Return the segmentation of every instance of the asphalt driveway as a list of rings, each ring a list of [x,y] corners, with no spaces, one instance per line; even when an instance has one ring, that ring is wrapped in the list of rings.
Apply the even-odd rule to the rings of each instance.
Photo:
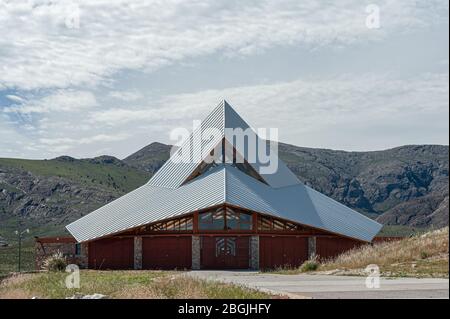
[[[380,278],[380,288],[367,288],[365,284],[365,277],[351,276],[315,275],[309,275],[305,274],[297,275],[283,275],[262,273],[247,271],[192,271],[187,273],[187,275],[202,279],[215,280],[237,284],[277,294],[283,294],[293,298],[338,298],[347,299],[352,298],[362,299],[399,298],[449,298],[449,280],[433,278],[428,279],[406,278]]]

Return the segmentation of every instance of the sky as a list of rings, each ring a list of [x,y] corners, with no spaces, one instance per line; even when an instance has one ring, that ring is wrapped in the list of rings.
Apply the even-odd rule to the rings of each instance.
[[[378,150],[409,144],[449,144],[449,4],[447,0],[369,0],[315,1],[309,0],[243,1],[223,0],[207,1],[135,0],[78,0],[0,0],[0,157],[12,157],[41,159],[66,155],[82,158],[107,154],[122,158],[153,142],[174,143],[170,138],[170,131],[181,127],[192,129],[193,120],[201,120],[224,98],[254,128],[278,128],[279,141],[300,146],[355,151]]]

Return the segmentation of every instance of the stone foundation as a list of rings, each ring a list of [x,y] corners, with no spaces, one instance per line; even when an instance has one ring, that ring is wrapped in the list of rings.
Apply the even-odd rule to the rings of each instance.
[[[138,270],[142,269],[142,237],[139,236],[135,236],[134,239],[134,269]]]
[[[193,270],[199,270],[200,268],[200,248],[201,250],[200,243],[200,237],[198,236],[192,236],[192,264],[191,266]]]
[[[260,269],[259,268],[259,236],[251,236],[250,239],[250,268],[256,270]]]
[[[312,236],[314,237],[308,237],[308,258],[310,259],[314,258],[315,255],[316,257],[316,245],[317,247],[316,241],[316,237]]]

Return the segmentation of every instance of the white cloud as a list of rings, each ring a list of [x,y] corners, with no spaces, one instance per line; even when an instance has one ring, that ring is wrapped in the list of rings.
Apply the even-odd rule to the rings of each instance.
[[[0,94],[3,89],[9,104],[0,111],[0,155],[41,158],[66,154],[78,157],[89,157],[105,152],[122,157],[153,141],[168,142],[169,130],[181,126],[190,128],[192,119],[203,119],[222,98],[226,98],[249,123],[262,127],[280,127],[280,140],[299,145],[349,149],[378,149],[410,143],[448,143],[448,74],[418,74],[426,68],[411,68],[411,73],[397,74],[379,74],[386,68],[376,71],[377,62],[367,58],[368,67],[359,69],[380,73],[356,74],[355,69],[347,68],[351,74],[336,76],[336,72],[307,72],[301,74],[316,74],[320,77],[272,72],[263,74],[266,84],[248,85],[261,82],[258,71],[253,75],[232,66],[225,71],[224,78],[239,76],[236,82],[223,81],[220,74],[207,74],[212,64],[224,61],[216,58],[254,55],[273,48],[257,65],[263,67],[285,49],[318,50],[318,61],[307,60],[303,64],[291,57],[289,62],[304,66],[311,62],[326,65],[343,63],[341,70],[349,64],[341,56],[374,41],[389,48],[397,37],[417,36],[417,51],[423,51],[422,30],[428,35],[442,25],[448,24],[448,0],[431,0],[425,4],[408,0],[383,0],[375,2],[381,9],[381,30],[368,30],[365,25],[366,16],[365,5],[374,1],[349,0],[333,2],[285,0],[247,1],[170,1],[124,0],[70,1],[31,0],[27,2],[0,0]],[[154,70],[175,63],[191,66],[193,83],[184,83],[186,77],[172,84],[181,68],[169,68],[163,72],[150,74]],[[73,13],[73,3],[80,3],[80,28],[67,28],[66,17]],[[392,47],[393,61],[408,49]],[[448,57],[443,59],[443,52],[433,64],[448,65]],[[267,73],[275,67],[267,65]],[[441,49],[436,45],[430,51]],[[358,57],[366,61],[363,53]],[[252,63],[260,58],[248,59]]]
[[[35,154],[40,154],[39,157],[43,154],[50,157],[63,154],[74,154],[74,152],[78,154],[84,154],[80,149],[87,146],[89,156],[99,155],[103,152],[100,151],[110,149],[103,147],[105,144],[114,143],[128,139],[131,136],[127,133],[112,133],[108,134],[101,134],[83,137],[81,133],[78,138],[62,137],[58,137],[40,138],[36,144],[31,149],[29,145],[24,147],[25,150]],[[45,134],[49,136],[49,133]]]
[[[74,112],[94,107],[98,105],[95,97],[92,93],[87,91],[65,90],[56,90],[50,94],[40,98],[32,98],[27,100],[21,99],[15,101],[21,103],[3,109],[5,113],[19,113],[23,114],[38,113],[61,112]]]
[[[194,119],[203,119],[222,98],[227,99],[250,124],[265,128],[274,127],[279,128],[281,140],[300,145],[361,150],[385,148],[408,143],[449,143],[445,133],[448,128],[448,74],[426,74],[408,79],[399,79],[390,75],[348,75],[327,78],[313,78],[268,84],[230,88],[219,90],[208,90],[185,94],[168,95],[158,100],[151,101],[151,107],[138,107],[116,108],[88,113],[88,121],[94,125],[132,131],[137,136],[156,131],[151,127],[158,127],[164,134],[167,143],[170,129],[180,126],[190,128]],[[429,121],[434,121],[433,125],[429,125]],[[423,131],[425,124],[427,131]]]
[[[113,74],[121,70],[130,69],[149,71],[175,62],[219,52],[225,55],[244,55],[253,54],[272,47],[300,44],[310,48],[325,46],[339,47],[358,42],[374,41],[394,32],[404,32],[440,23],[448,23],[448,2],[444,0],[432,0],[423,5],[415,1],[405,0],[398,1],[381,0],[376,3],[380,6],[382,29],[370,30],[365,27],[365,4],[359,0],[332,2],[276,0],[237,2],[224,0],[220,1],[154,1],[140,0],[58,1],[40,0],[21,2],[0,0],[0,66],[0,88],[12,87],[21,89],[64,88],[80,85],[96,85],[110,80]],[[76,3],[80,5],[80,28],[68,28],[66,21]]]
[[[70,138],[41,138],[39,141],[43,144],[51,146],[60,145],[66,145],[70,146],[77,145],[91,144],[99,142],[99,143],[110,142],[120,141],[125,139],[129,137],[129,134],[119,133],[120,134],[111,135],[101,134],[93,136],[80,138],[76,139]]]
[[[2,136],[1,150],[7,148],[15,154],[25,154],[29,157],[52,157],[65,154],[77,157],[91,157],[99,154],[100,150],[107,150],[110,155],[125,157],[150,142],[157,141],[169,143],[169,134],[172,129],[179,127],[191,128],[193,119],[203,119],[223,97],[227,99],[250,125],[266,128],[278,127],[280,141],[304,146],[354,150],[381,149],[406,144],[433,143],[448,144],[448,88],[449,78],[447,74],[426,74],[405,79],[398,78],[392,75],[354,74],[315,78],[305,78],[292,81],[228,88],[220,90],[204,90],[191,93],[166,95],[158,99],[149,99],[147,106],[141,105],[107,108],[98,107],[81,112],[49,112],[34,123],[35,128],[28,136],[20,137],[25,131],[20,128],[21,134],[12,132],[6,135],[6,143]],[[14,131],[10,124],[0,124],[0,128],[4,125],[7,131]]]
[[[6,95],[5,97],[11,101],[16,103],[20,103],[24,102],[24,99],[18,96],[14,95]]]
[[[127,102],[132,102],[143,98],[143,94],[136,90],[131,90],[129,91],[113,91],[108,94],[111,98]]]
[[[118,125],[148,120],[157,121],[165,119],[176,120],[203,118],[206,113],[223,98],[227,99],[239,106],[242,113],[253,119],[267,123],[280,118],[288,117],[292,114],[300,114],[303,127],[314,126],[344,118],[359,116],[363,114],[374,116],[378,114],[388,114],[401,112],[416,113],[425,112],[445,111],[448,104],[448,74],[427,74],[410,79],[400,79],[387,75],[352,75],[348,74],[331,78],[320,79],[314,78],[260,85],[238,87],[219,90],[206,90],[193,93],[168,95],[156,101],[152,101],[152,107],[136,107],[116,108],[89,113],[89,121],[93,123],[101,123],[111,125]]]

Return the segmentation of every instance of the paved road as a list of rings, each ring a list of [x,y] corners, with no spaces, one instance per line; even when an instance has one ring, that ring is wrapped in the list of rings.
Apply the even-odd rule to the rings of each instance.
[[[367,289],[365,283],[365,277],[349,276],[315,275],[284,275],[270,274],[246,271],[191,271],[186,275],[198,278],[229,282],[263,290],[274,293],[285,294],[292,298],[339,298],[346,299],[350,298],[367,299],[394,298],[449,298],[449,280],[445,279],[389,278],[381,278],[380,283],[380,288],[376,289]]]

